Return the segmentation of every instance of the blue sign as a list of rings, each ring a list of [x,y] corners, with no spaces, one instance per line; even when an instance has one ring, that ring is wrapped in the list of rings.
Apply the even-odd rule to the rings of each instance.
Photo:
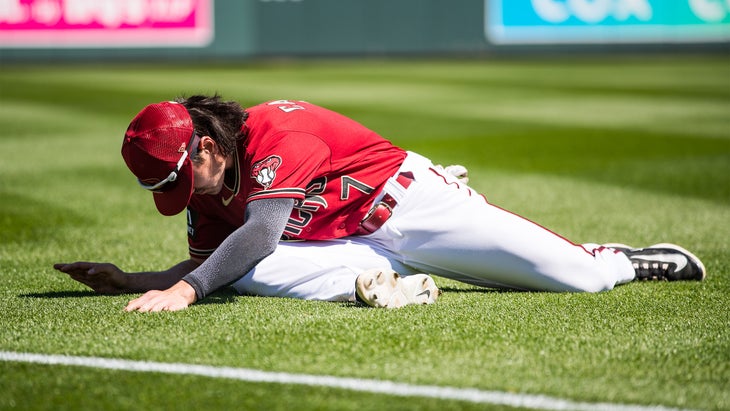
[[[486,24],[486,34],[489,41],[495,44],[522,44],[599,43],[603,44],[624,43],[730,42],[730,0],[485,0]]]

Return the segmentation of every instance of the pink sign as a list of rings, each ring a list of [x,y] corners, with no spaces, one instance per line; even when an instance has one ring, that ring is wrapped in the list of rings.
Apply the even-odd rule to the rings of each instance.
[[[178,47],[191,46],[200,47],[210,44],[213,38],[213,0],[0,0],[0,47]]]

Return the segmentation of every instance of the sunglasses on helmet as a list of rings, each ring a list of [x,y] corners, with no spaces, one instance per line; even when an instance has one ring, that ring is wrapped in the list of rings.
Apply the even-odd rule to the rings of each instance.
[[[162,187],[169,183],[176,181],[181,168],[185,160],[189,155],[192,159],[198,151],[197,143],[195,145],[197,135],[194,128],[188,144],[188,145],[178,161],[174,170],[164,179],[154,184],[146,184],[138,179],[138,183],[143,188],[155,192],[160,192]]]

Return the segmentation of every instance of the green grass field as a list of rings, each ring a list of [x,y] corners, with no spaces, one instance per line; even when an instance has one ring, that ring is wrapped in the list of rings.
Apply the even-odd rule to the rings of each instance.
[[[2,66],[0,72],[0,249],[0,351],[223,366],[310,375],[368,379],[562,399],[572,404],[601,403],[613,410],[628,405],[715,410],[730,408],[730,58],[693,56],[611,57],[488,61],[290,61],[211,66],[154,65]],[[158,215],[149,194],[139,188],[120,157],[121,138],[129,121],[144,105],[198,92],[218,93],[247,105],[274,99],[303,99],[331,108],[359,120],[401,146],[424,154],[441,163],[462,163],[470,169],[471,184],[493,202],[545,225],[576,242],[622,242],[639,246],[670,240],[691,249],[704,260],[709,275],[704,283],[632,283],[599,295],[495,292],[437,278],[445,293],[438,304],[385,311],[344,304],[239,296],[226,289],[182,312],[153,314],[125,313],[121,310],[132,296],[98,296],[51,268],[53,263],[79,260],[110,261],[129,271],[161,270],[187,258],[184,215],[168,218]],[[38,410],[239,409],[295,410],[502,409],[504,405],[412,396],[408,397],[304,385],[241,381],[230,379],[4,361],[0,363],[0,409]]]

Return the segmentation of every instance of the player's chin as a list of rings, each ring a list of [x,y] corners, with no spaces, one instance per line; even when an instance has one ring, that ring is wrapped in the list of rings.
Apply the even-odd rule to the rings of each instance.
[[[220,193],[221,189],[220,187],[200,187],[202,188],[197,188],[194,190],[194,194],[199,195],[215,195]]]

